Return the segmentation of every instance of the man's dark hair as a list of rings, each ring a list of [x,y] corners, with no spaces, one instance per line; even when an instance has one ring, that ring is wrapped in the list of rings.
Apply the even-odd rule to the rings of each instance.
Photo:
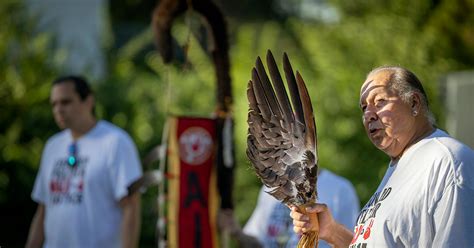
[[[53,86],[59,84],[67,82],[71,82],[75,85],[75,90],[78,94],[79,95],[81,100],[84,101],[88,96],[93,94],[93,93],[87,81],[84,77],[72,75],[67,75],[69,76],[62,76],[58,78],[53,81]]]

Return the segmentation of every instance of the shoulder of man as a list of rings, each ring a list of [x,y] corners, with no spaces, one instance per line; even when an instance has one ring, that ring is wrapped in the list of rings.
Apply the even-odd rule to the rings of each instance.
[[[118,126],[105,120],[101,120],[97,123],[98,127],[98,134],[101,135],[106,135],[115,137],[119,139],[120,140],[126,140],[134,143],[132,138],[131,137],[125,130]]]
[[[454,184],[467,186],[474,190],[474,151],[468,146],[447,134],[443,131],[437,130],[434,136],[431,140],[421,147],[424,160],[431,161],[432,171],[435,172],[433,178],[443,179],[443,181],[448,180]]]
[[[434,159],[437,159],[445,157],[449,158],[454,164],[458,164],[467,162],[473,165],[474,161],[474,151],[468,146],[464,144],[458,140],[450,136],[443,131],[438,129],[432,136],[431,138],[423,148],[430,152],[432,154],[428,154]]]
[[[66,140],[70,132],[67,128],[66,130],[63,130],[57,133],[56,133],[50,137],[48,139],[45,145],[45,149],[49,147],[54,146],[57,144],[61,144],[64,142],[66,142]]]
[[[334,186],[342,187],[347,188],[354,188],[353,184],[346,178],[342,176],[336,174],[328,170],[325,169],[321,171],[320,178],[322,181],[326,181],[330,184]]]

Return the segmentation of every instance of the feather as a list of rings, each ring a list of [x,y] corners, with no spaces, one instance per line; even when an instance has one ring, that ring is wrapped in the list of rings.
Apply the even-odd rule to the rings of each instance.
[[[289,93],[291,100],[291,104],[284,84],[272,53],[268,50],[266,59],[271,82],[259,56],[251,73],[251,79],[248,83],[247,94],[249,103],[248,120],[247,155],[257,175],[266,186],[270,188],[268,193],[285,204],[298,206],[305,213],[304,205],[315,202],[317,195],[316,185],[317,179],[317,156],[316,127],[310,97],[303,79],[297,70],[295,77],[289,58],[285,52],[283,56],[283,67]],[[316,230],[302,235],[297,247],[317,247],[319,226]],[[317,223],[317,216],[310,216],[312,222]]]
[[[259,56],[256,60],[255,66],[251,72],[251,79],[248,83],[247,94],[249,104],[248,121],[247,155],[256,173],[264,184],[271,189],[268,193],[284,203],[298,206],[316,201],[317,193],[316,187],[317,175],[316,128],[311,101],[304,81],[298,71],[294,75],[290,60],[285,52],[283,56],[283,67],[288,90],[288,94],[277,65],[271,51],[268,51],[266,58],[269,77]]]

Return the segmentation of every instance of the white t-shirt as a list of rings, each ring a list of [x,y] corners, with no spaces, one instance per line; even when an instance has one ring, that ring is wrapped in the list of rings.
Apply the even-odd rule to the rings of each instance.
[[[397,163],[391,163],[376,192],[362,210],[356,223],[354,238],[350,246],[352,248],[383,247],[474,247],[474,150],[450,137],[444,131],[436,130],[433,134],[410,147],[402,156]]]
[[[257,205],[243,230],[245,234],[256,237],[265,248],[280,247],[296,247],[300,235],[294,234],[292,221],[288,207],[281,203],[272,196],[265,192],[269,189],[263,186],[258,197]],[[359,200],[352,184],[346,179],[336,175],[326,170],[322,170],[319,175],[317,183],[318,195],[318,202],[327,204],[329,208],[338,222],[350,228],[354,225],[359,209]],[[320,239],[319,248],[329,247],[330,246]]]
[[[142,172],[136,147],[126,132],[110,123],[100,120],[93,129],[76,141],[77,147],[77,164],[71,167],[67,162],[69,154],[68,148],[73,142],[70,130],[65,130],[55,135],[49,139],[43,152],[40,168],[35,183],[32,195],[33,200],[45,205],[45,220],[44,224],[45,238],[44,247],[50,248],[99,247],[120,247],[121,209],[118,202],[128,194],[127,187],[141,176]]]

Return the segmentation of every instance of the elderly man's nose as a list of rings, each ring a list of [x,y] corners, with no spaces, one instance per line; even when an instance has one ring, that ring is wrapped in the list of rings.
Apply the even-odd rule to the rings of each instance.
[[[364,112],[364,121],[369,122],[369,121],[373,121],[377,119],[377,115],[374,111],[368,110]]]

